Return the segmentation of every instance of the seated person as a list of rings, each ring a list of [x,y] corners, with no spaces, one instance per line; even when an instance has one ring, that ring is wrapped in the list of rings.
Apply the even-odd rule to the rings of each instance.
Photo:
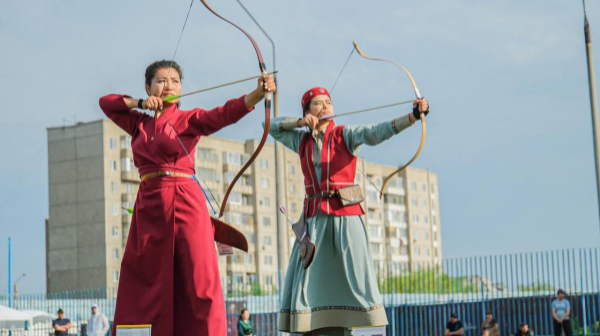
[[[482,336],[499,336],[499,326],[497,322],[493,317],[493,315],[491,311],[487,311],[486,314],[486,319],[482,322],[482,326],[481,328],[482,332]]]
[[[534,334],[533,330],[530,330],[528,324],[525,322],[520,325],[519,330],[512,335],[513,336],[534,336]]]
[[[456,313],[452,313],[450,322],[447,323],[447,326],[445,331],[445,335],[448,336],[462,336],[464,332],[463,326],[462,322],[458,320],[458,316]]]

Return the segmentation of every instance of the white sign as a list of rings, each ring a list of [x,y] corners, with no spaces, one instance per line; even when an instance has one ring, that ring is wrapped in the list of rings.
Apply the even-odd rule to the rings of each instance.
[[[151,325],[118,325],[116,331],[116,336],[151,336]]]

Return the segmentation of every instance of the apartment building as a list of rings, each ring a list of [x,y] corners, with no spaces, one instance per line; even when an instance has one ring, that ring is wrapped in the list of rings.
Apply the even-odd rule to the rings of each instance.
[[[121,207],[133,207],[139,184],[139,176],[133,162],[130,137],[110,121],[104,120],[48,129],[49,215],[47,226],[47,287],[49,292],[80,289],[116,287],[119,279],[119,268],[132,217]],[[441,261],[441,247],[438,184],[436,175],[426,170],[410,167],[392,180],[385,191],[383,199],[379,200],[379,189],[385,177],[397,168],[365,162],[361,157],[356,182],[361,184],[366,197],[363,207],[366,213],[364,219],[377,269],[382,272],[391,267],[415,267],[421,263]],[[234,187],[224,213],[224,220],[244,232],[250,244],[250,253],[235,251],[233,256],[219,256],[219,266],[228,286],[252,283],[257,280],[267,287],[278,285],[278,255],[288,257],[295,239],[290,228],[288,242],[278,248],[277,233],[277,203],[275,189],[275,155],[273,145],[267,144],[259,156]],[[239,141],[205,136],[198,145],[196,155],[196,174],[205,187],[217,212],[223,196],[236,174],[247,161],[258,145],[258,140]],[[298,155],[284,149],[285,203],[289,220],[294,221],[300,217],[304,195],[303,177]]]

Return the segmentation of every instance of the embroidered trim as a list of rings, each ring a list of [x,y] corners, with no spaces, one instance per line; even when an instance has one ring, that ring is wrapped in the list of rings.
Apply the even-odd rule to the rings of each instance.
[[[310,314],[314,312],[329,310],[346,310],[364,312],[368,312],[379,309],[383,308],[383,304],[379,304],[374,306],[366,308],[359,307],[341,306],[328,306],[312,308],[311,310],[299,310],[281,309],[279,313],[300,314]]]

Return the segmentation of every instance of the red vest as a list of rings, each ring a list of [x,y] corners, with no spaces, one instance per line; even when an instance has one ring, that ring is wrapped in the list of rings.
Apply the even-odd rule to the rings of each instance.
[[[313,158],[314,140],[311,133],[307,133],[300,142],[299,152],[302,171],[304,175],[304,181],[306,194],[310,195],[333,190],[353,185],[356,173],[356,167],[357,157],[350,152],[346,146],[343,136],[343,126],[336,127],[332,120],[328,125],[323,138],[323,144],[321,156],[321,182],[317,180]],[[360,204],[349,205],[344,207],[337,197],[326,198],[305,199],[304,208],[307,219],[317,215],[319,208],[322,213],[337,216],[361,215],[365,214]]]

